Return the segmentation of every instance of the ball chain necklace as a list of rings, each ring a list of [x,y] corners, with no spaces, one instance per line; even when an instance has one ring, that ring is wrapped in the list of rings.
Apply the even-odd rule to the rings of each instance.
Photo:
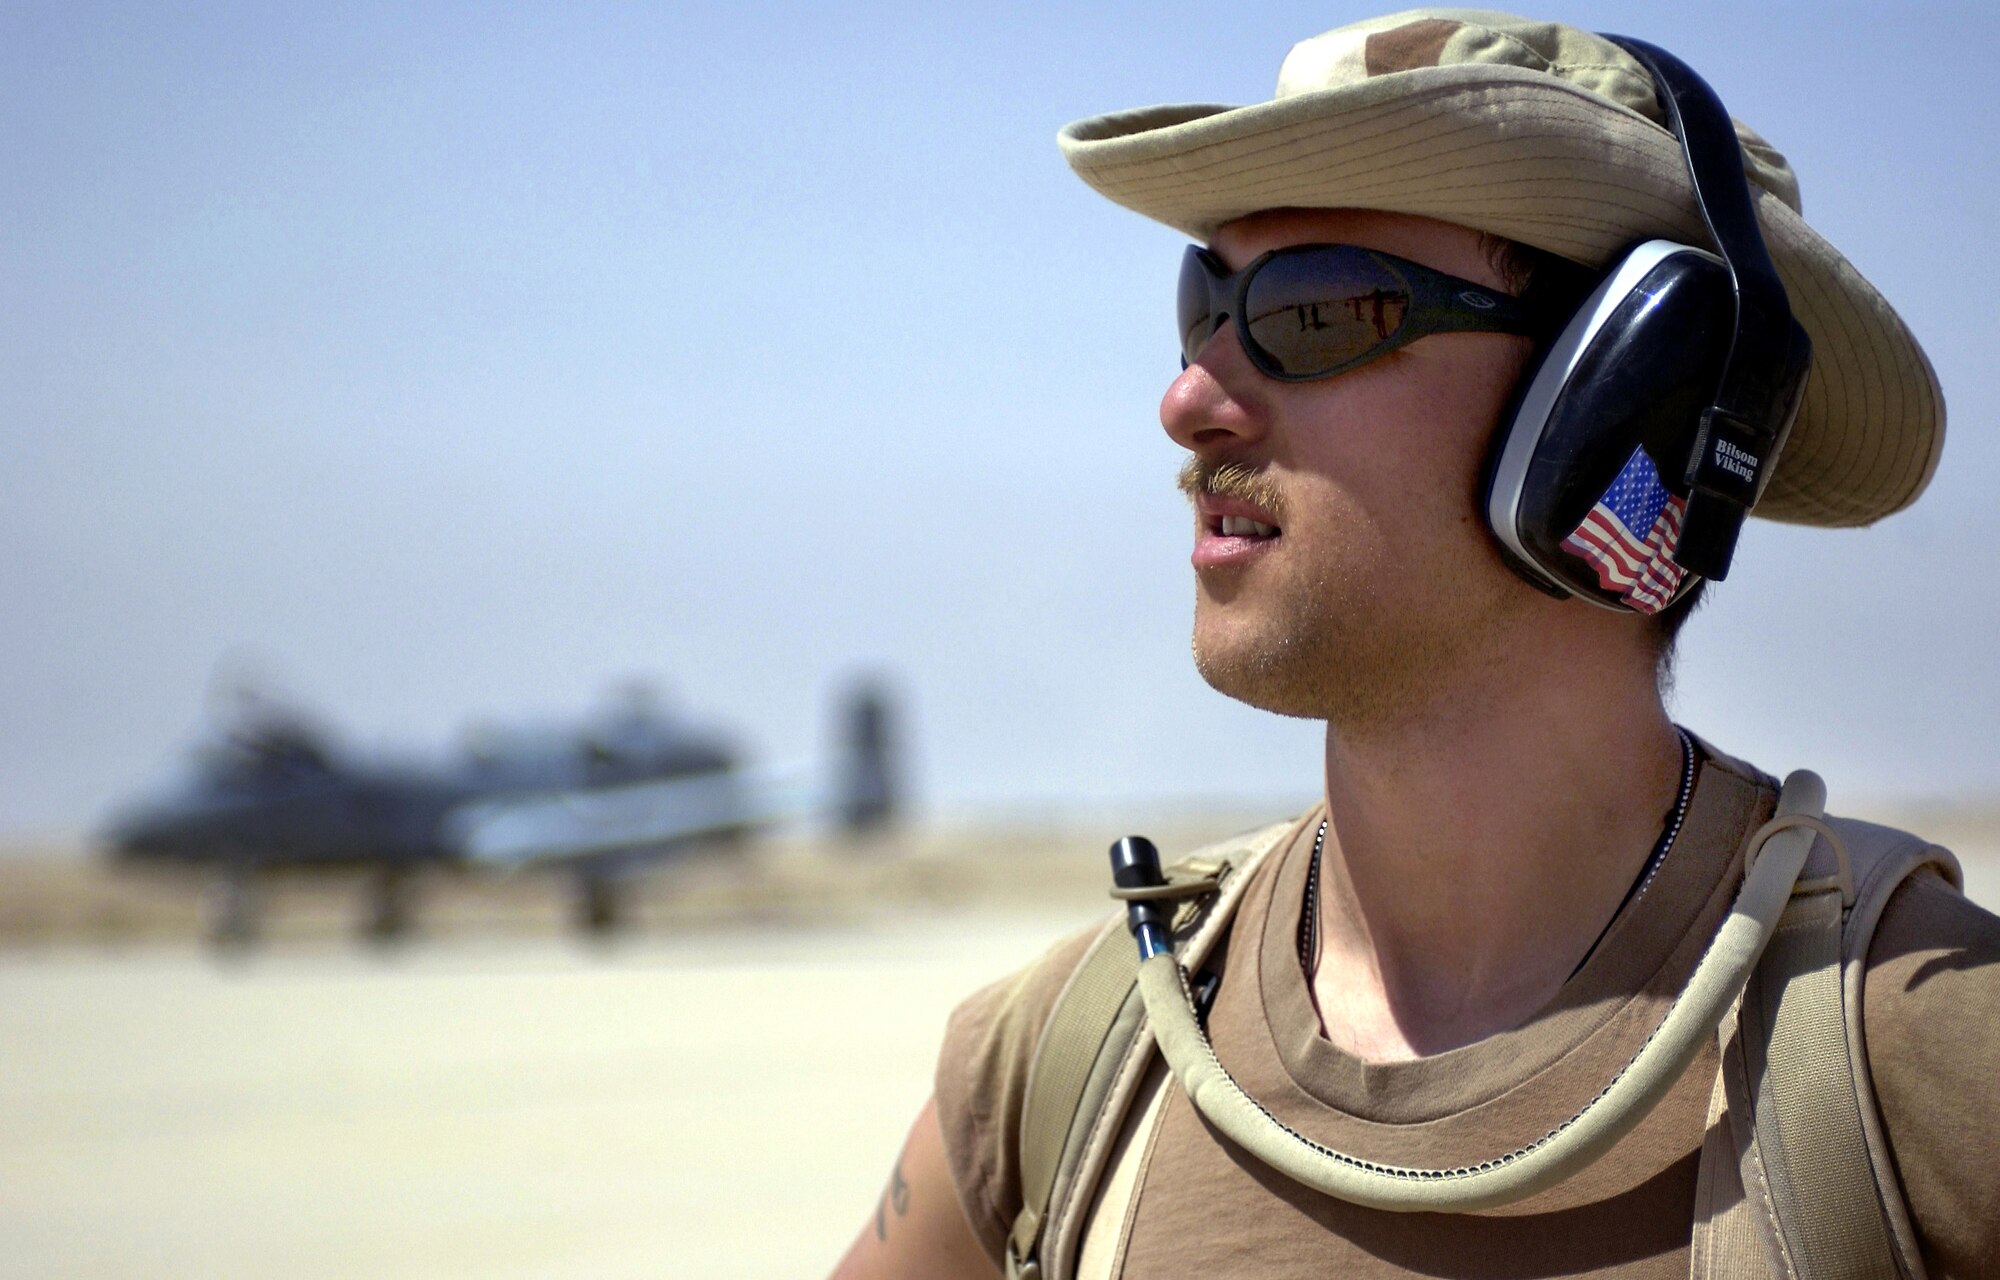
[[[1684,822],[1692,792],[1695,773],[1695,750],[1687,731],[1675,726],[1681,749],[1681,773],[1676,802],[1655,845],[1636,879],[1570,976],[1574,977],[1594,954],[1616,920],[1645,893],[1671,849]],[[1318,966],[1318,904],[1323,852],[1329,819],[1323,818],[1318,825],[1311,857],[1302,916],[1297,941],[1301,968],[1309,984],[1316,978]]]

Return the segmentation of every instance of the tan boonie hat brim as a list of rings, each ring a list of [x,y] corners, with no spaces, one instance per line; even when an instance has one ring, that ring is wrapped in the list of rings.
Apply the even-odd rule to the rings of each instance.
[[[1623,49],[1585,31],[1478,10],[1415,10],[1342,28],[1298,45],[1284,63],[1275,100],[1251,106],[1181,105],[1144,108],[1072,123],[1059,134],[1063,153],[1078,175],[1107,198],[1204,241],[1232,219],[1272,208],[1364,208],[1430,216],[1511,239],[1593,266],[1604,266],[1633,242],[1655,236],[1708,245],[1679,143],[1660,123],[1650,77]],[[1738,124],[1764,237],[1813,348],[1813,364],[1798,419],[1756,514],[1775,520],[1826,526],[1866,525],[1911,503],[1933,475],[1944,441],[1944,406],[1936,374],[1889,302],[1799,216],[1797,187],[1783,156]]]

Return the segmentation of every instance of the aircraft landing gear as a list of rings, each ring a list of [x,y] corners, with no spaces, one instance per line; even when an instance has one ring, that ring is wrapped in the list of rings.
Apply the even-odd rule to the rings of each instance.
[[[415,877],[409,867],[393,863],[384,863],[370,873],[360,933],[365,940],[378,945],[393,944],[406,939],[413,930],[415,922]]]
[[[257,941],[261,916],[261,904],[254,863],[247,859],[230,859],[221,863],[215,880],[205,895],[208,940],[219,951],[234,952],[246,949]]]
[[[624,930],[629,922],[629,889],[625,877],[602,869],[581,870],[576,877],[575,925],[580,933],[593,938],[607,938]]]

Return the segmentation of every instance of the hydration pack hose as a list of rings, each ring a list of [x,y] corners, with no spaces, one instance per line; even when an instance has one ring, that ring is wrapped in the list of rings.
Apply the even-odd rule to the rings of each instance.
[[[1773,819],[1752,836],[1746,855],[1745,877],[1737,898],[1678,999],[1639,1051],[1580,1112],[1532,1143],[1472,1165],[1450,1168],[1403,1167],[1364,1159],[1320,1145],[1286,1126],[1250,1097],[1222,1067],[1196,1015],[1185,971],[1176,956],[1162,945],[1160,922],[1142,898],[1131,903],[1131,923],[1141,949],[1138,983],[1150,1025],[1169,1068],[1197,1110],[1222,1133],[1266,1164],[1317,1192],[1367,1207],[1398,1212],[1472,1212],[1511,1204],[1556,1185],[1597,1160],[1646,1117],[1715,1034],[1761,957],[1807,861],[1816,832],[1832,835],[1823,822],[1825,786],[1817,774],[1799,769],[1785,780]],[[1134,866],[1128,842],[1120,883],[1144,880],[1147,868]],[[1159,879],[1156,854],[1149,873]]]

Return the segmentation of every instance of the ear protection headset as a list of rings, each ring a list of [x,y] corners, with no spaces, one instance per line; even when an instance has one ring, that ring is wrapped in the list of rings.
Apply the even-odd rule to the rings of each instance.
[[[1497,433],[1488,458],[1483,497],[1486,519],[1510,565],[1530,583],[1558,597],[1574,596],[1611,609],[1655,614],[1704,578],[1725,578],[1743,521],[1762,493],[1797,412],[1810,362],[1810,340],[1796,320],[1759,230],[1733,124],[1717,95],[1691,68],[1664,50],[1636,39],[1606,36],[1641,62],[1653,79],[1668,126],[1682,144],[1699,209],[1720,253],[1656,238],[1630,247],[1523,379],[1512,414]]]

